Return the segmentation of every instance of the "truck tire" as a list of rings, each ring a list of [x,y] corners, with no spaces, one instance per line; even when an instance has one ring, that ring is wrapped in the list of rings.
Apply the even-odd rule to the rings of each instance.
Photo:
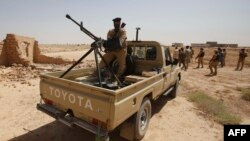
[[[147,98],[144,98],[140,108],[138,112],[136,113],[135,118],[135,139],[137,140],[141,140],[145,135],[148,128],[149,123],[151,116],[151,103],[149,99],[149,98],[145,97]]]
[[[173,89],[171,93],[170,94],[171,99],[172,98],[176,98],[177,94],[177,90],[179,85],[179,77],[178,77],[175,84]]]

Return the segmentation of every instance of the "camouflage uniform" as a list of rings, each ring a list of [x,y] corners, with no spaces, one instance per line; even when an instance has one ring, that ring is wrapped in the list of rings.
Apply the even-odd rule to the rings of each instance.
[[[116,36],[118,37],[121,43],[122,47],[122,48],[112,51],[110,51],[103,55],[104,58],[107,63],[109,63],[116,58],[119,66],[118,70],[117,75],[120,76],[124,73],[126,66],[127,47],[126,41],[127,37],[125,29],[121,28],[117,33],[115,30],[116,29],[109,30],[108,35],[107,33],[107,38],[110,39]],[[106,66],[103,60],[102,60],[99,65],[101,69],[105,67]]]
[[[224,55],[221,48],[218,49],[219,62],[221,67],[223,67]]]
[[[217,75],[217,68],[219,61],[219,55],[217,50],[216,49],[215,53],[209,63],[210,73],[212,75]],[[213,70],[214,67],[214,72]]]
[[[185,56],[186,66],[187,70],[189,65],[189,64],[191,61],[190,62],[191,58],[191,55],[192,53],[190,49],[186,49],[185,53],[186,55],[185,54],[186,58]]]
[[[182,48],[179,53],[179,67],[182,63],[183,64],[182,69],[184,68],[185,72],[187,68],[186,65],[186,54],[183,49],[184,48]]]
[[[223,66],[225,66],[226,55],[227,55],[226,49],[223,49],[223,57],[224,55],[223,62]]]
[[[193,62],[193,59],[194,51],[192,47],[190,47],[191,53],[191,62]]]
[[[176,47],[173,54],[174,64],[178,64],[179,60],[179,51]]]
[[[205,53],[203,49],[204,48],[201,48],[199,53],[196,58],[197,60],[198,58],[198,64],[197,68],[201,67],[200,66],[200,64],[202,69],[203,67],[203,60]]]
[[[240,69],[239,68],[239,66],[241,71],[242,70],[244,66],[245,60],[245,59],[247,56],[247,54],[243,48],[239,53],[239,57],[236,70]],[[240,66],[241,65],[241,68]]]

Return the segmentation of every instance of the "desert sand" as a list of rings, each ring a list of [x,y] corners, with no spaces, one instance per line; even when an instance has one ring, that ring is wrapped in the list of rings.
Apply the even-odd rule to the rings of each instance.
[[[226,67],[218,69],[218,76],[210,77],[204,76],[210,72],[207,68],[207,63],[214,49],[205,49],[206,53],[205,58],[205,67],[201,69],[193,69],[197,66],[195,59],[187,71],[182,71],[182,80],[181,80],[177,98],[171,100],[163,96],[153,103],[153,113],[147,133],[142,141],[167,141],[165,140],[176,141],[188,140],[197,141],[223,141],[223,125],[216,122],[209,116],[205,113],[197,108],[194,104],[187,99],[187,94],[197,91],[203,91],[215,98],[220,100],[229,108],[232,113],[239,115],[242,119],[241,124],[250,124],[250,103],[242,99],[239,92],[236,87],[250,87],[250,57],[247,58],[246,65],[243,71],[234,71],[238,55],[238,50],[234,49],[228,50],[228,54]],[[1,109],[0,120],[0,141],[66,141],[71,140],[77,141],[79,140],[94,141],[96,136],[88,132],[78,128],[70,128],[56,121],[52,118],[36,109],[36,104],[40,102],[39,87],[39,74],[50,71],[63,70],[67,68],[71,64],[65,65],[37,64],[37,68],[28,67],[24,67],[17,65],[10,67],[5,67],[1,66],[0,71],[0,105]],[[77,60],[88,48],[66,47],[68,46],[54,48],[52,46],[41,46],[42,53],[53,57],[58,56],[66,59]],[[93,65],[93,55],[82,62],[78,67],[88,67]],[[111,132],[111,141],[126,141],[120,137],[118,131]],[[195,57],[199,50],[195,49]]]

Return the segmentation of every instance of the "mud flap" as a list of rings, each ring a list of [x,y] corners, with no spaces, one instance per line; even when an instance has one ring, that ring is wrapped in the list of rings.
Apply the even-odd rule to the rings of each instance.
[[[125,121],[127,122],[124,122],[121,126],[120,132],[120,136],[128,140],[133,141],[134,137],[134,124],[131,122]]]

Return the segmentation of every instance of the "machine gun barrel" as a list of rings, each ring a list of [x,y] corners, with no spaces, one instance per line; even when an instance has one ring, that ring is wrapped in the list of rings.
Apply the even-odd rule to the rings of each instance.
[[[81,25],[83,24],[80,24],[77,22],[72,18],[71,17],[68,13],[66,16],[66,18],[68,18],[69,19],[79,26],[81,30],[82,31],[90,37],[96,41],[98,41],[99,38],[97,37],[92,33],[88,30]]]

